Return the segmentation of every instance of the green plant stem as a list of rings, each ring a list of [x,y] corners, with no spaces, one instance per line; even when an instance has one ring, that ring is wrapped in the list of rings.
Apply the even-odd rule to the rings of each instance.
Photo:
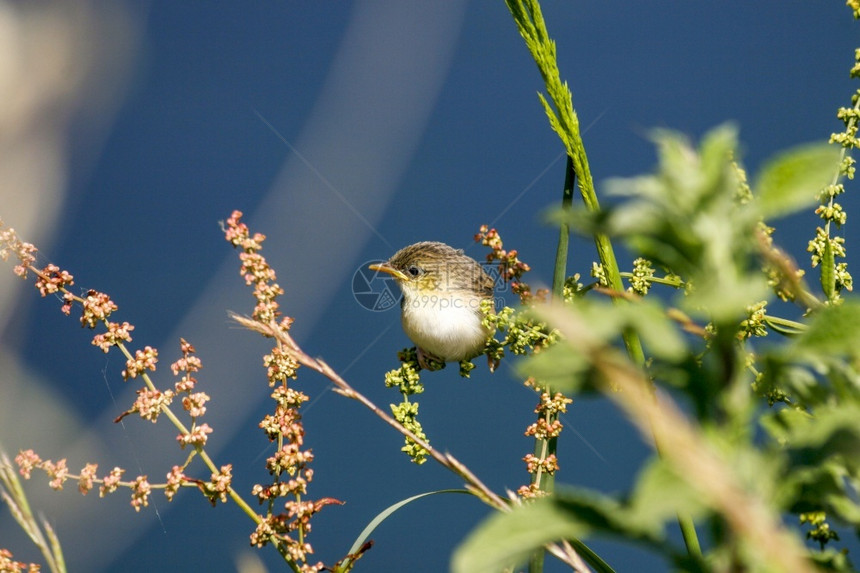
[[[61,546],[59,540],[48,522],[43,518],[41,527],[34,516],[24,489],[5,452],[0,447],[0,499],[8,504],[11,514],[22,529],[39,549],[43,556],[48,567],[52,573],[63,573],[67,571]]]
[[[688,554],[694,556],[701,557],[702,553],[694,522],[689,516],[678,514],[677,519]]]
[[[828,281],[826,273],[832,272],[831,271],[835,272],[835,263],[832,254],[827,262],[821,265],[821,281],[823,286]],[[825,293],[829,302],[834,303],[839,297],[839,293],[833,288],[824,287]],[[824,231],[827,237],[828,247],[832,249],[831,242],[831,220],[825,220]],[[851,132],[857,128],[857,121],[855,117],[851,117],[846,124],[846,133]],[[839,165],[841,166],[850,153],[849,147],[841,146]],[[842,175],[841,167],[835,172],[831,181],[831,186],[835,186]],[[835,202],[835,196],[831,195],[826,205],[832,209]],[[855,113],[860,111],[860,99],[859,97],[852,108]],[[831,268],[824,269],[827,263]]]
[[[262,519],[231,486],[228,490],[228,495],[242,510],[247,515],[257,524],[261,523]],[[294,572],[299,573],[300,569],[298,565],[288,553],[285,544],[276,539],[271,542],[287,564]],[[214,462],[202,447],[197,449],[201,458],[214,474],[219,471]]]
[[[568,222],[563,222],[560,227],[552,285],[553,300],[561,300],[566,275],[570,230]],[[568,154],[565,171],[565,179],[562,198],[562,209],[568,209],[572,206],[573,192],[573,187],[576,176],[572,159]],[[535,438],[534,455],[540,459],[544,459],[557,452],[557,437],[547,439]],[[540,469],[531,475],[531,483],[536,484],[544,491],[551,493],[554,489],[554,475],[544,473]],[[542,571],[545,557],[545,551],[539,551],[532,554],[529,564],[529,571],[535,573]],[[551,425],[558,417],[558,413],[551,413],[546,421]],[[552,392],[552,388],[547,388],[547,392]]]
[[[568,223],[561,223],[559,234],[555,262],[552,286],[552,295],[555,300],[561,300],[566,274],[570,231]],[[562,200],[562,209],[570,209],[573,197],[573,188],[576,177],[571,157],[568,156],[566,166]],[[541,459],[545,459],[549,456],[556,453],[557,447],[557,437],[546,440],[536,439],[534,454]],[[552,492],[554,488],[554,476],[546,474],[540,484],[542,490]],[[552,413],[546,421],[551,425],[558,417],[558,413]],[[541,478],[541,472],[533,474],[532,483]],[[554,391],[550,388],[546,388],[549,393]]]
[[[240,509],[258,525],[261,523],[262,519],[235,490],[234,488],[230,487],[227,492],[229,496]],[[273,540],[272,544],[292,570],[299,573],[300,569],[287,552],[285,545],[279,541]],[[179,418],[166,405],[162,407],[162,411],[168,418],[173,425],[183,434],[187,434],[189,431]],[[219,473],[219,469],[203,447],[197,446],[196,451],[205,464],[213,474]],[[149,374],[143,373],[142,378],[147,387],[152,391],[156,390],[154,383],[148,375]],[[128,360],[133,358],[130,352],[123,343],[116,344]]]
[[[658,284],[675,288],[681,288],[685,285],[680,277],[673,275],[669,275],[662,277],[653,276],[648,279],[651,284]],[[630,272],[620,272],[620,277],[629,279],[634,277],[634,274]]]
[[[786,336],[803,334],[807,328],[805,324],[795,321],[771,315],[765,315],[764,320],[765,324],[773,330]]]
[[[568,254],[570,231],[569,222],[563,221],[560,226],[555,262],[552,286],[552,294],[556,299],[560,299],[562,295],[566,274],[566,267]],[[565,179],[562,200],[562,210],[569,210],[572,204],[573,196],[573,187],[576,176],[572,159],[568,154],[565,172]]]
[[[538,0],[505,0],[518,29],[536,63],[552,105],[542,93],[538,93],[551,127],[559,136],[567,151],[569,165],[578,182],[580,194],[586,207],[590,212],[597,213],[600,208],[580,131],[578,118],[573,106],[571,93],[567,83],[562,81],[557,62],[555,42],[549,36]],[[624,290],[619,268],[610,238],[602,232],[595,232],[593,236],[597,252],[610,288],[619,292]],[[628,331],[622,334],[626,350],[633,363],[644,368],[645,358],[640,339],[634,332]],[[683,533],[688,552],[692,555],[702,555],[691,518],[679,516],[679,524]],[[555,270],[558,271],[562,242],[560,238]],[[564,233],[564,260],[567,256],[566,233]],[[617,299],[615,304],[626,304],[623,300]],[[555,288],[557,276],[553,282]]]

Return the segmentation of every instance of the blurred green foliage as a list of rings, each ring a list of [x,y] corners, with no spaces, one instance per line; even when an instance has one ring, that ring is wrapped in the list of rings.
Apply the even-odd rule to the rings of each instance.
[[[860,532],[860,302],[850,298],[828,303],[829,294],[807,295],[799,305],[804,317],[796,322],[768,315],[767,303],[777,297],[765,269],[773,261],[773,247],[761,222],[815,205],[817,192],[831,181],[840,161],[838,150],[824,143],[803,146],[781,154],[765,165],[750,188],[737,163],[737,130],[726,124],[707,133],[697,149],[684,136],[664,129],[653,134],[660,160],[654,174],[608,182],[608,191],[624,199],[614,208],[595,214],[586,210],[559,210],[550,217],[584,233],[602,232],[650,262],[666,276],[678,277],[686,288],[660,291],[665,295],[631,296],[627,304],[613,304],[594,296],[580,297],[542,316],[555,326],[566,323],[575,336],[523,361],[520,372],[574,396],[590,391],[621,392],[609,372],[641,378],[655,400],[679,402],[700,445],[723,461],[724,476],[713,476],[715,490],[735,483],[773,518],[776,529],[797,539],[786,541],[786,553],[804,545],[800,519],[815,526],[800,562],[840,571],[854,570],[845,553],[831,547],[836,541],[828,520]],[[554,495],[518,506],[514,511],[493,516],[473,532],[454,555],[455,572],[495,571],[524,561],[545,543],[602,535],[651,548],[678,569],[690,571],[781,570],[734,529],[732,513],[748,508],[727,508],[701,492],[700,477],[685,471],[674,452],[662,457],[655,452],[630,491],[617,497],[569,486],[558,486]],[[679,514],[692,516],[708,550],[701,557],[672,542],[667,530]],[[649,360],[643,368],[622,353],[622,334],[633,331],[643,341]],[[593,568],[605,570],[602,560],[582,555]],[[764,346],[753,342],[770,331],[774,334]],[[703,327],[691,334],[690,324]],[[768,328],[771,323],[792,328]]]

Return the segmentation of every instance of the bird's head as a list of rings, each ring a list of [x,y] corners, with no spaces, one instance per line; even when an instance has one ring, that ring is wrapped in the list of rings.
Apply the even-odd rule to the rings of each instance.
[[[405,293],[433,293],[440,294],[447,291],[469,291],[480,295],[492,289],[492,282],[477,262],[464,254],[462,250],[455,249],[443,243],[427,241],[418,243],[405,247],[393,255],[387,262],[370,265],[370,269],[392,275]]]

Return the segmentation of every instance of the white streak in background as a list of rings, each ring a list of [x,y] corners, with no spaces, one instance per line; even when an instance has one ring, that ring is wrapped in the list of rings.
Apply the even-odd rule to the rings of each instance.
[[[0,1],[0,217],[24,239],[48,253],[58,222],[68,205],[69,170],[79,177],[87,177],[88,166],[96,159],[113,119],[139,37],[123,2],[103,3],[96,7],[89,0],[26,2]],[[104,458],[104,444],[94,435],[73,452],[68,444],[80,435],[83,422],[55,388],[58,381],[44,381],[21,363],[15,352],[22,337],[12,330],[3,333],[4,346],[0,347],[0,443],[13,457],[19,448],[36,447],[44,457],[59,458],[84,453],[91,459]],[[87,515],[93,505],[93,496],[59,495],[40,484],[26,486],[32,507],[37,514],[44,513],[53,524],[64,523],[59,535],[64,538],[66,531],[82,534],[77,516]],[[32,278],[26,282],[13,275],[10,262],[0,264],[0,331],[24,326],[26,321],[20,319],[32,305],[42,303],[33,294]],[[28,538],[12,519],[6,504],[0,503],[0,545],[15,551],[21,560],[28,554],[41,561]],[[65,539],[61,540],[68,553],[73,552]],[[56,340],[45,340],[46,345],[56,344]],[[36,264],[46,263],[44,255]],[[98,371],[91,374],[97,383]]]
[[[420,140],[451,63],[465,11],[465,0],[454,2],[358,2],[320,97],[298,138],[292,138],[303,159],[285,149],[286,161],[279,177],[256,213],[246,213],[245,221],[268,237],[263,254],[278,272],[280,284],[286,289],[286,312],[297,319],[294,333],[300,341],[313,327],[337,287],[353,269],[352,264],[362,245],[372,236],[371,227],[378,222]],[[251,311],[251,292],[238,275],[238,256],[219,234],[214,220],[212,240],[224,242],[225,261],[174,333],[159,345],[164,369],[176,354],[180,335],[195,345],[203,361],[202,383],[213,398],[205,419],[215,430],[206,449],[215,455],[241,427],[256,423],[255,412],[268,397],[261,357],[272,346],[251,332],[230,327],[226,310]],[[73,516],[76,534],[62,539],[71,569],[118,570],[110,563],[148,527],[159,522],[151,509],[117,519],[115,513],[129,512],[126,492],[115,497],[116,503],[88,500],[87,511]],[[138,465],[157,482],[180,457],[174,445],[176,430],[169,424],[126,424],[127,432],[106,431],[117,412],[112,409],[93,422],[91,432],[106,440],[111,455],[101,463],[121,465],[136,473]],[[131,404],[134,386],[115,383],[118,404]],[[155,495],[161,514],[184,502],[180,497],[169,506]],[[79,449],[68,453],[71,459],[88,459],[83,440]],[[252,112],[258,102],[248,101],[248,117],[269,131]],[[341,201],[327,184],[342,194],[350,206]],[[93,539],[99,540],[99,552],[91,552]],[[241,189],[236,190],[237,207],[241,206]],[[271,117],[271,110],[259,109],[263,116]],[[284,146],[273,135],[272,146]],[[182,535],[168,527],[167,535]],[[132,443],[135,455],[127,453]]]
[[[117,97],[136,44],[136,31],[132,28],[121,3],[94,8],[89,1],[8,2],[0,0],[0,217],[25,240],[47,250],[57,228],[57,220],[66,205],[68,161],[74,135],[75,171],[81,175],[80,160],[92,160],[113,118]],[[34,288],[7,270],[0,272],[0,333],[13,315],[11,305],[20,305],[25,298],[31,305],[36,299],[21,296],[21,288]],[[74,121],[75,133],[69,133]]]
[[[337,196],[363,224],[393,251],[394,248],[384,235],[381,234],[374,224],[369,221],[361,212],[357,210],[347,198],[335,187],[302,155],[300,151],[293,146],[264,116],[254,109],[255,114],[289,149],[333,194]]]

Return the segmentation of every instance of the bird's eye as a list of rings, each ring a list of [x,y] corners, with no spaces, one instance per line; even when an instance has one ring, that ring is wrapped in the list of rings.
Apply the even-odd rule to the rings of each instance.
[[[407,267],[407,271],[409,275],[413,277],[417,277],[423,274],[423,270],[417,266],[414,265]]]

